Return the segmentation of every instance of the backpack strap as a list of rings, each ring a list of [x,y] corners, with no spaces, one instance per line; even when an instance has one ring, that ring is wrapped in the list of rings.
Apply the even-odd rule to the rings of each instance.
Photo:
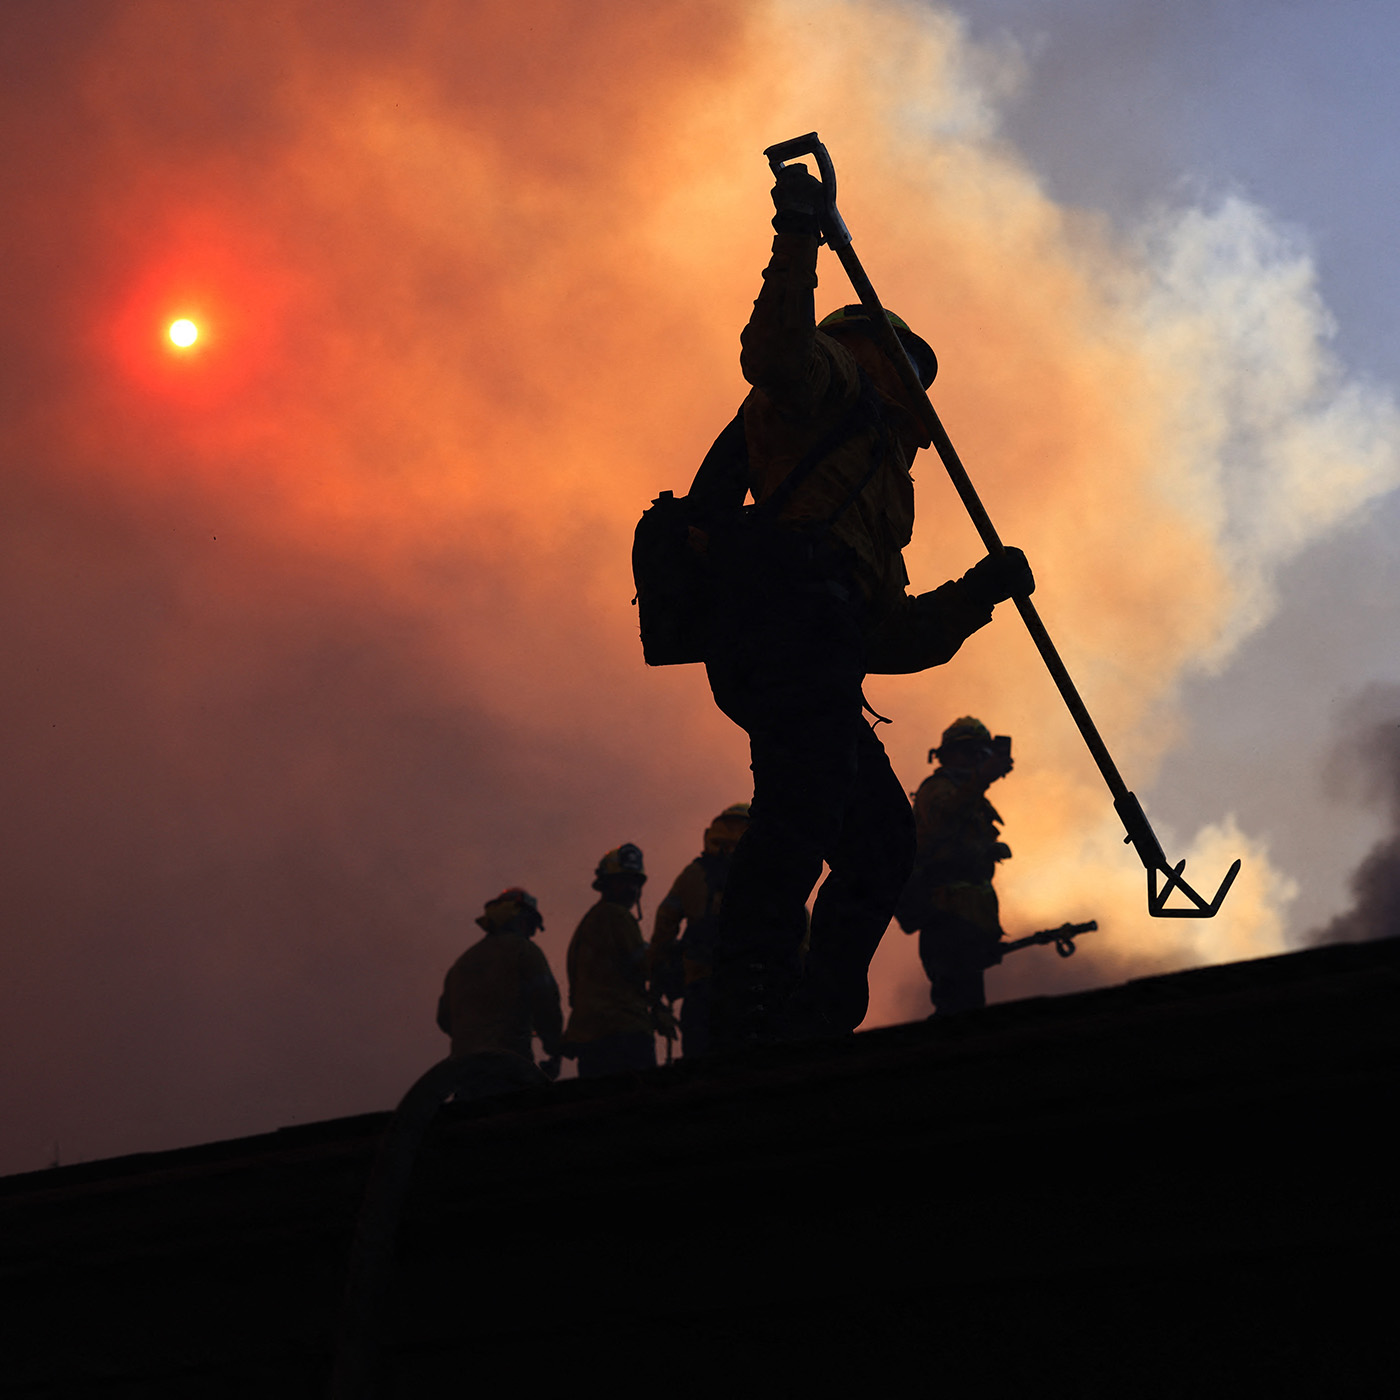
[[[755,507],[755,514],[761,518],[774,519],[794,493],[830,452],[860,431],[873,419],[882,420],[877,394],[865,373],[857,367],[860,380],[860,393],[850,411],[812,446],[765,501]],[[846,502],[823,524],[823,533],[860,493],[878,466],[879,459],[877,455],[870,471]]]
[[[876,390],[866,373],[857,366],[861,390],[850,411],[810,448],[764,502],[753,507],[753,516],[766,520],[775,519],[789,499],[831,452],[872,423],[879,427],[868,470],[833,514],[823,521],[817,538],[823,538],[833,525],[860,496],[877,471],[890,443],[890,429]],[[740,509],[749,490],[749,457],[742,407],[716,438],[703,459],[689,489],[688,498],[701,516]]]
[[[749,487],[749,456],[741,408],[720,433],[702,460],[688,492],[688,498],[702,515],[741,508]]]
[[[863,396],[869,394],[869,410],[878,425],[878,433],[872,448],[870,465],[863,477],[852,489],[838,508],[823,524],[815,537],[820,541],[825,537],[835,523],[860,496],[877,471],[891,444],[891,433],[888,419],[881,409],[873,386],[863,371],[860,371]]]

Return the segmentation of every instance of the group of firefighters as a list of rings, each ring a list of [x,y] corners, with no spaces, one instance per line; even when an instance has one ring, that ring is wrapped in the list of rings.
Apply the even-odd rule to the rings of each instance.
[[[939,370],[934,350],[901,319],[874,304],[873,292],[816,320],[817,252],[835,224],[826,186],[799,163],[776,170],[772,251],[741,342],[740,370],[751,389],[681,501],[665,493],[640,523],[633,559],[643,634],[687,635],[693,645],[647,657],[657,664],[701,660],[717,707],[748,735],[753,803],[726,809],[707,831],[705,849],[662,900],[649,944],[635,914],[646,870],[634,844],[608,852],[594,875],[598,898],[568,948],[569,1022],[544,956],[529,940],[542,923],[533,897],[515,888],[491,901],[479,921],[488,933],[449,972],[438,1019],[459,1057],[486,1051],[529,1059],[532,1030],[546,1048],[542,1074],[558,1074],[560,1056],[573,1056],[583,1077],[654,1065],[656,1032],[674,1038],[677,1000],[685,1054],[851,1034],[869,1010],[868,966],[893,917],[918,940],[939,1013],[982,1005],[982,972],[1002,957],[993,870],[1008,854],[985,788],[1010,770],[1009,744],[969,717],[954,723],[933,752],[940,766],[910,801],[864,711],[867,674],[909,674],[947,663],[1007,600],[1028,600],[1036,580],[1022,551],[999,544],[960,577],[915,596],[902,557],[914,529],[914,457],[934,442],[923,396]]]
[[[520,886],[507,889],[488,902],[477,922],[486,934],[460,957],[447,974],[436,1017],[456,1057],[509,1054],[533,1065],[536,1037],[545,1053],[538,1070],[549,1080],[558,1076],[564,1056],[576,1060],[580,1079],[653,1068],[658,1034],[691,1058],[716,1049],[712,1028],[713,978],[718,918],[735,849],[750,826],[750,803],[727,807],[705,829],[702,852],[681,871],[656,911],[649,943],[638,920],[640,895],[647,878],[641,848],[629,843],[608,852],[596,867],[593,885],[599,896],[574,933],[566,957],[569,1014],[566,1024],[560,992],[545,955],[532,938],[544,925],[535,898]],[[1011,854],[1000,838],[1000,817],[984,794],[989,784],[1010,771],[1009,740],[995,739],[978,720],[967,716],[950,726],[930,755],[939,765],[913,796],[919,855],[895,914],[906,934],[916,932],[936,1014],[984,1005],[983,973],[998,961],[1001,930],[993,877],[996,864]]]

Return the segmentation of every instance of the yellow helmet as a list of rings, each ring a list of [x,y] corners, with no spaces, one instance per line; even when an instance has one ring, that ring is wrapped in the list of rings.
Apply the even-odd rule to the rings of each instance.
[[[750,803],[737,803],[728,807],[715,818],[704,834],[703,845],[706,852],[716,854],[732,851],[747,830],[750,819]]]
[[[947,768],[974,766],[978,776],[989,783],[1007,775],[1013,768],[1010,736],[993,736],[981,721],[970,715],[957,720],[944,731],[939,747],[929,750],[928,760],[932,763],[936,757]]]
[[[644,868],[643,854],[640,848],[633,843],[626,843],[607,852],[597,864],[593,888],[599,888],[601,880],[607,877],[626,876],[637,878],[643,884],[647,878]]]
[[[885,313],[900,341],[916,367],[922,385],[926,390],[932,385],[937,373],[937,359],[932,347],[912,330],[902,318],[886,308]],[[849,330],[868,336],[872,336],[873,324],[869,309],[858,303],[839,308],[822,319],[817,328],[822,331]]]
[[[991,733],[981,721],[971,716],[965,716],[954,721],[943,733],[940,743],[940,748],[954,742],[970,740],[986,743],[991,741]]]

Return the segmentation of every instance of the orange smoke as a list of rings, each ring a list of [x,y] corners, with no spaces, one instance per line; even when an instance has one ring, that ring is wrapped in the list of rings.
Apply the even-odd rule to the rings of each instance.
[[[1175,320],[1164,334],[1143,315],[1144,255],[1050,200],[995,132],[987,64],[943,12],[875,4],[608,4],[147,4],[91,8],[91,48],[55,27],[31,37],[45,80],[14,91],[5,119],[31,132],[7,173],[28,192],[16,206],[13,311],[2,330],[25,370],[2,436],[26,510],[7,578],[6,625],[40,660],[8,718],[24,815],[9,831],[20,951],[38,997],[10,1021],[42,1070],[5,1118],[41,1123],[10,1160],[49,1150],[56,1103],[81,1084],[122,1109],[99,1128],[66,1127],[88,1152],[147,1146],[382,1106],[443,1048],[430,1019],[438,985],[485,898],[514,882],[538,895],[556,970],[602,850],[633,839],[646,849],[652,908],[717,811],[749,794],[744,736],[715,712],[698,668],[646,671],[636,637],[628,554],[634,520],[659,489],[680,490],[742,394],[737,345],[769,246],[766,144],[817,128],[838,164],[842,208],[876,287],[940,352],[936,402],[1002,533],[1036,565],[1039,607],[1130,783],[1143,795],[1172,741],[1175,682],[1232,633],[1241,586],[1199,487],[1207,447],[1181,448],[1182,405],[1200,403],[1201,379]],[[1072,964],[1028,952],[992,988],[1021,992],[1273,949],[1286,888],[1219,801],[1187,872],[1212,890],[1234,853],[1249,857],[1225,915],[1210,925],[1153,924],[1105,791],[1014,615],[1006,615],[933,675],[871,682],[895,767],[912,789],[944,724],[969,711],[1015,739],[1018,771],[994,792],[1015,856],[1000,880],[1008,932],[1097,916]],[[936,462],[916,463],[920,518],[907,561],[917,590],[958,575],[982,552]],[[920,1013],[923,994],[912,947],[892,933],[877,962],[872,1022]],[[158,342],[177,313],[201,323],[201,356],[179,363]],[[66,341],[30,330],[38,302],[59,308],[75,334]],[[819,310],[851,299],[835,260],[822,263]],[[1159,832],[1177,860],[1194,834]]]

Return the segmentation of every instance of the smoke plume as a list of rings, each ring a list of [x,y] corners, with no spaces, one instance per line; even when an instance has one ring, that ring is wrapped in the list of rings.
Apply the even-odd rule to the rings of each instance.
[[[1327,767],[1328,782],[1336,798],[1357,800],[1384,816],[1389,832],[1373,847],[1350,877],[1353,907],[1335,918],[1326,926],[1314,931],[1310,939],[1317,943],[1365,941],[1396,936],[1400,931],[1400,687],[1374,684],[1357,697],[1341,720]]]
[[[0,623],[12,668],[0,728],[5,764],[2,1169],[224,1136],[387,1105],[446,1045],[431,1022],[439,984],[485,899],[512,882],[538,895],[557,972],[602,851],[631,839],[646,849],[653,908],[717,811],[749,795],[744,736],[716,713],[697,669],[645,670],[637,643],[628,556],[635,518],[660,489],[680,490],[743,392],[736,350],[769,246],[766,144],[817,128],[838,162],[842,208],[876,287],[940,352],[937,403],[1004,537],[1026,549],[1041,582],[1036,601],[1130,783],[1145,797],[1173,742],[1178,681],[1215,664],[1268,613],[1272,572],[1396,482],[1395,407],[1334,365],[1307,255],[1245,202],[1171,211],[1132,238],[1050,200],[996,125],[1022,59],[974,46],[951,10],[880,3],[445,3],[17,3],[6,7],[0,177],[7,212],[0,263]],[[1015,739],[1018,770],[993,792],[1016,856],[999,879],[1008,933],[1097,916],[1072,963],[1027,952],[993,984],[997,996],[1074,986],[1277,948],[1288,883],[1223,802],[1194,832],[1158,832],[1199,885],[1213,887],[1235,854],[1247,865],[1218,920],[1154,925],[1103,787],[1014,615],[1006,615],[936,673],[872,684],[894,765],[912,790],[944,725],[969,711]],[[918,462],[919,520],[907,563],[918,591],[963,572],[982,552],[936,462]],[[870,1025],[924,1011],[914,950],[892,933],[877,959]],[[851,299],[837,264],[823,254],[819,311]],[[201,324],[196,353],[180,357],[162,337],[177,315]]]

